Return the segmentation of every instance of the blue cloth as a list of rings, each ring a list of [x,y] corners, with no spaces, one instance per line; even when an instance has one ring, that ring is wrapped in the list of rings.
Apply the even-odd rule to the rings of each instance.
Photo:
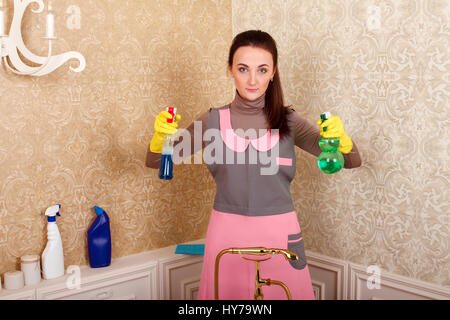
[[[200,255],[204,255],[204,251],[205,245],[203,244],[180,244],[176,246],[175,254],[185,254]]]

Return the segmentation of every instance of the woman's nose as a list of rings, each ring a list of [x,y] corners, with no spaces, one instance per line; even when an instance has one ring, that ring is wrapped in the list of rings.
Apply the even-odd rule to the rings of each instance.
[[[248,78],[249,85],[253,85],[256,84],[256,73],[254,72],[250,72],[249,75],[249,80]]]

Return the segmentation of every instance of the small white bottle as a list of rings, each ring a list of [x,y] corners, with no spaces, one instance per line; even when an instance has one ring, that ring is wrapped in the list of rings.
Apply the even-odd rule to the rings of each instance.
[[[60,204],[50,207],[46,210],[45,214],[48,220],[47,231],[48,242],[42,255],[42,270],[44,279],[52,279],[57,278],[63,276],[65,272],[64,265],[64,258],[63,251],[62,242],[60,234],[58,227],[56,223],[56,215],[60,216],[59,211],[61,205]]]

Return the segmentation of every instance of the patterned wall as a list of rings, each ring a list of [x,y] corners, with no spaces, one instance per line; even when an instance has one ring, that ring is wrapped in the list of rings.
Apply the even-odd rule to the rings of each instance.
[[[286,100],[308,119],[316,121],[320,112],[328,110],[342,118],[346,130],[358,145],[363,161],[363,167],[328,176],[318,170],[315,158],[297,150],[297,172],[291,189],[308,250],[364,265],[377,265],[387,271],[450,287],[450,263],[449,250],[450,228],[449,220],[450,206],[449,135],[450,89],[450,26],[449,22],[450,2],[446,0],[409,0],[396,1],[366,0],[312,0],[252,1],[233,1],[233,34],[249,29],[261,29],[271,33],[278,43],[280,54],[280,70]]]
[[[175,180],[160,182],[155,171],[144,166],[146,147],[151,136],[153,119],[164,106],[177,105],[183,118],[179,126],[186,126],[209,107],[227,104],[233,97],[233,84],[226,71],[227,53],[233,34],[252,28],[267,30],[277,40],[280,53],[280,70],[287,102],[312,122],[325,109],[341,116],[346,130],[358,145],[363,159],[363,167],[329,176],[320,173],[313,157],[299,150],[296,176],[291,189],[308,250],[366,265],[376,264],[388,271],[450,287],[449,253],[449,122],[443,115],[449,112],[449,0],[382,1],[330,0],[241,1],[219,0],[120,0],[59,0],[54,3],[56,13],[57,53],[73,50],[81,52],[87,59],[87,68],[80,74],[71,73],[67,65],[43,78],[19,77],[0,70],[0,273],[16,268],[21,254],[42,253],[46,242],[45,208],[56,203],[62,203],[62,216],[58,221],[62,233],[66,264],[87,264],[86,230],[95,217],[92,207],[98,204],[108,212],[112,223],[113,258],[204,237],[215,190],[213,181],[204,165],[178,165]],[[33,52],[44,55],[46,50],[39,38],[43,33],[44,17],[27,11],[23,29],[25,41]],[[81,29],[68,29],[66,8],[74,4],[81,8]]]
[[[54,2],[57,40],[54,52],[79,51],[86,57],[87,67],[81,74],[71,73],[67,64],[48,76],[37,78],[12,75],[0,69],[0,274],[19,267],[18,258],[26,253],[41,254],[46,244],[46,220],[43,213],[48,206],[58,203],[62,204],[61,218],[57,218],[63,241],[66,267],[72,264],[84,265],[88,263],[86,232],[95,217],[93,205],[102,206],[110,216],[113,258],[204,237],[214,194],[214,183],[204,167],[199,165],[181,165],[175,169],[176,178],[170,182],[158,180],[157,171],[145,167],[146,149],[153,131],[153,119],[166,105],[176,105],[183,117],[180,126],[186,126],[196,117],[213,106],[221,106],[233,98],[232,80],[226,73],[227,52],[231,37],[231,1],[129,0],[59,0]],[[34,53],[46,55],[46,45],[39,37],[45,33],[45,16],[34,14],[28,9],[24,19],[23,34],[25,42]],[[69,29],[66,22],[71,16],[65,12],[71,4],[81,8],[81,29]]]

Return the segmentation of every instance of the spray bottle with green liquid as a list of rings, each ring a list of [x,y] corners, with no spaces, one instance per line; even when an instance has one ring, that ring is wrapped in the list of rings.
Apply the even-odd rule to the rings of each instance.
[[[322,135],[319,140],[319,146],[322,151],[318,158],[318,165],[321,171],[328,174],[336,173],[342,169],[344,165],[344,159],[342,153],[338,151],[340,143],[340,139],[336,137],[332,137],[326,138]],[[320,116],[322,123],[331,117],[331,112],[324,112]],[[324,127],[322,131],[327,132],[327,127]]]

